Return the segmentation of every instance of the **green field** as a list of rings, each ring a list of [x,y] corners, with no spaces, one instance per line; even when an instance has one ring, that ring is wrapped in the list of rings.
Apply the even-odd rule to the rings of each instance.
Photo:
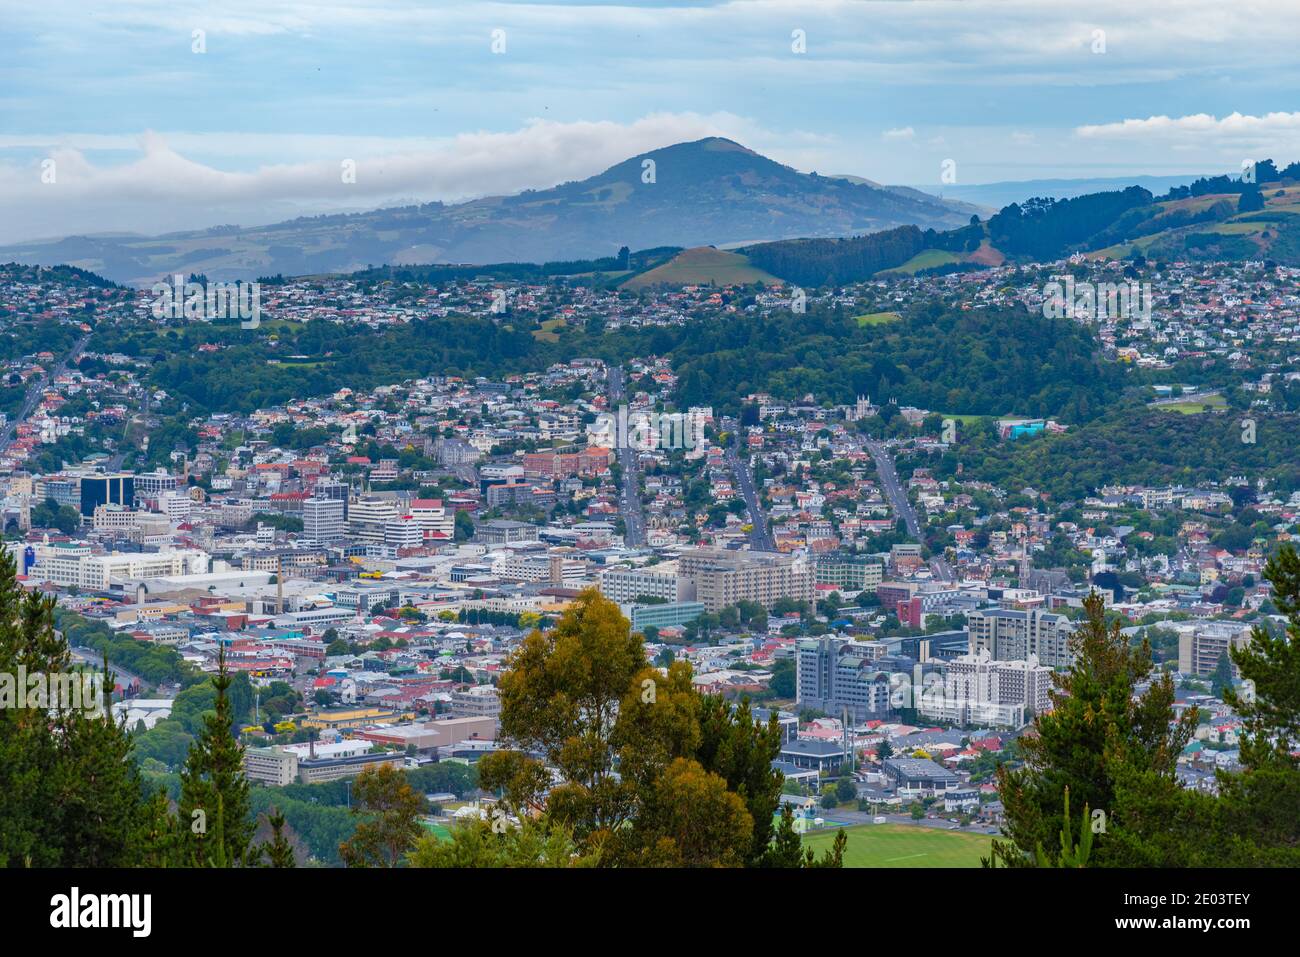
[[[911,275],[925,269],[929,269],[961,261],[959,257],[945,250],[933,249],[926,249],[918,253],[906,262],[896,267],[878,272],[877,276],[892,274],[903,273]]]
[[[860,315],[855,317],[855,321],[860,325],[876,325],[885,324],[897,321],[901,319],[900,313],[887,311]]]
[[[1203,397],[1189,397],[1185,400],[1179,402],[1159,404],[1153,407],[1166,412],[1175,412],[1183,414],[1197,414],[1226,408],[1228,401],[1221,395],[1216,394]]]
[[[924,827],[893,824],[870,824],[841,828],[829,828],[804,835],[804,843],[819,854],[830,846],[837,832],[842,830],[849,836],[843,866],[857,868],[972,868],[981,866],[981,857],[989,855],[992,839],[989,835],[957,832]]]
[[[636,289],[659,285],[671,286],[713,284],[719,286],[750,284],[758,282],[780,285],[781,280],[751,265],[747,256],[710,247],[696,247],[683,251],[664,264],[632,278],[624,283],[625,288]]]

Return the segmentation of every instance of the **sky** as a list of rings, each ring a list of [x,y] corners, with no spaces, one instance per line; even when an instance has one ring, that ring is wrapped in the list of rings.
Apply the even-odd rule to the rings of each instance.
[[[796,169],[922,186],[938,184],[947,168],[959,185],[1044,178],[1228,172],[1253,159],[1300,160],[1299,4],[1293,0],[633,0],[598,2],[348,0],[320,3],[238,0],[212,4],[169,0],[0,0],[0,242],[89,233],[157,233],[223,224],[253,225],[323,211],[509,193],[587,177],[640,152],[703,136],[724,135]]]

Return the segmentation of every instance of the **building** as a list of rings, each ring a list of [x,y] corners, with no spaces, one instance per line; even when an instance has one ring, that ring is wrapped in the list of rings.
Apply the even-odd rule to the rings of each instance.
[[[621,605],[630,604],[646,599],[659,599],[670,603],[688,601],[694,597],[692,583],[678,575],[678,563],[666,562],[658,565],[640,568],[613,567],[602,570],[599,576],[599,589],[604,596]]]
[[[942,671],[927,680],[916,700],[917,714],[929,720],[950,722],[959,726],[984,726],[1017,729],[1023,727],[1032,714],[1050,709],[1053,670],[1038,664],[1032,657],[1028,660],[995,661],[985,652],[960,656],[945,663]]]
[[[165,549],[155,552],[92,554],[89,546],[64,543],[51,546],[38,546],[36,550],[36,567],[28,573],[38,581],[47,581],[55,585],[97,591],[108,589],[114,581],[120,582],[130,579],[166,578],[178,576],[207,574],[211,557],[200,549]]]
[[[314,497],[304,500],[302,514],[304,540],[318,544],[329,544],[343,540],[346,535],[345,512],[345,502],[339,499]]]
[[[875,662],[877,655],[853,641],[829,638],[803,640],[797,647],[796,670],[796,696],[798,705],[839,716],[847,711],[850,721],[859,722],[889,714],[891,701],[891,684],[890,673],[879,668]]]
[[[877,559],[864,556],[837,554],[819,556],[814,565],[815,583],[821,585],[832,585],[841,590],[849,592],[866,590],[873,592],[883,579],[884,565]]]
[[[1071,632],[1068,620],[1063,616],[1037,610],[986,609],[970,612],[967,617],[971,654],[986,650],[994,660],[1027,660],[1033,654],[1042,665],[1052,668],[1068,668],[1072,661],[1069,640]]]
[[[82,476],[80,483],[80,509],[82,516],[92,517],[97,506],[112,505],[128,510],[134,506],[134,475],[130,473],[115,473],[111,474]]]
[[[505,545],[538,541],[538,527],[530,523],[497,519],[480,523],[475,530],[475,541],[490,545]]]
[[[458,718],[467,717],[486,717],[495,718],[500,714],[501,708],[499,693],[496,687],[491,685],[480,685],[457,691],[453,691],[451,704],[453,716]]]
[[[243,764],[245,775],[249,781],[271,786],[283,786],[294,783],[298,776],[298,755],[281,747],[264,747],[245,749]]]
[[[845,752],[842,744],[829,741],[799,739],[782,744],[779,759],[801,769],[810,769],[826,774],[835,775],[845,761]]]
[[[941,796],[947,792],[958,787],[960,782],[956,774],[929,760],[921,758],[892,757],[885,760],[882,765],[883,773],[902,796],[917,797]]]
[[[694,599],[704,604],[706,611],[713,613],[743,600],[757,603],[768,609],[781,598],[789,598],[799,601],[811,602],[813,585],[812,567],[802,559],[776,553],[701,548],[685,552],[679,560],[679,574],[694,586]]]
[[[307,784],[321,783],[356,776],[368,768],[389,765],[399,768],[405,765],[405,756],[403,752],[377,752],[354,755],[347,757],[323,757],[303,759],[298,759],[298,779],[300,783]]]
[[[655,604],[633,604],[625,611],[629,616],[633,631],[643,631],[650,626],[657,629],[683,627],[704,613],[704,605],[698,602],[670,602]]]
[[[1190,622],[1171,625],[1179,633],[1179,671],[1186,675],[1209,676],[1214,673],[1222,656],[1229,653],[1230,648],[1246,648],[1251,642],[1251,626],[1243,623],[1223,621]],[[1231,664],[1234,679],[1240,677],[1236,664]]]
[[[394,497],[372,496],[364,496],[349,504],[348,510],[347,526],[349,537],[359,542],[374,544],[383,544],[385,540],[385,528],[389,522],[399,517],[398,503]]]
[[[416,498],[411,501],[408,511],[411,517],[422,530],[426,539],[431,538],[450,541],[454,536],[454,513],[446,508],[442,499],[422,499]]]

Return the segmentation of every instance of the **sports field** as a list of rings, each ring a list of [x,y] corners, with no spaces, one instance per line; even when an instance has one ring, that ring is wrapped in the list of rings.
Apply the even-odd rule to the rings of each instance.
[[[989,854],[992,839],[989,835],[957,832],[925,827],[893,824],[869,824],[843,828],[829,828],[804,835],[804,843],[820,854],[831,845],[837,832],[842,830],[849,836],[843,866],[857,868],[960,868],[981,867],[980,858]]]

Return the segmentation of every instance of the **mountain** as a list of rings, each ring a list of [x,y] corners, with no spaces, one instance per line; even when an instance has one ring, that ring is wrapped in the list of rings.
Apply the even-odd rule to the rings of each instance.
[[[144,284],[176,272],[205,274],[212,279],[251,279],[260,276],[354,271],[375,264],[539,262],[613,255],[619,248],[690,247],[747,244],[797,237],[837,237],[880,231],[904,225],[941,229],[965,225],[975,209],[906,189],[898,191],[848,179],[800,173],[729,140],[715,137],[668,147],[628,159],[595,176],[552,188],[451,204],[435,203],[302,218],[261,227],[223,226],[156,237],[84,236],[0,247],[0,260],[47,265],[66,263],[89,269],[115,281]]]

